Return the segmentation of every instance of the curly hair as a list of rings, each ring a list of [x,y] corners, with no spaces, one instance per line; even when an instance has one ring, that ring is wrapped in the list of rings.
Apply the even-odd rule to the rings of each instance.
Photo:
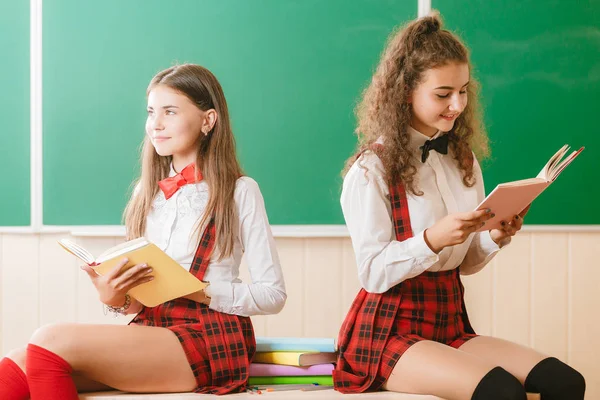
[[[371,147],[382,136],[385,145],[379,155],[383,164],[387,183],[403,183],[407,191],[417,195],[422,195],[414,183],[416,170],[408,129],[412,115],[411,106],[408,101],[411,94],[421,82],[425,71],[453,63],[465,63],[472,71],[468,49],[456,35],[442,28],[442,21],[438,13],[434,13],[410,22],[394,31],[390,36],[378,66],[370,84],[363,92],[362,99],[356,107],[357,127],[355,132],[359,138],[357,153],[360,154]],[[489,156],[488,138],[483,124],[478,98],[478,83],[472,76],[467,88],[468,104],[456,120],[452,129],[448,132],[449,144],[458,166],[462,173],[464,186],[470,187],[475,184],[472,151],[481,159]],[[347,160],[344,175],[356,160],[356,155]]]

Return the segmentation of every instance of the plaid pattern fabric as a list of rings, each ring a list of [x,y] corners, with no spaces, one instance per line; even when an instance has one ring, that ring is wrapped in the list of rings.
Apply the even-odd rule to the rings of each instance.
[[[400,299],[400,304],[385,347],[382,360],[378,368],[376,381],[381,386],[390,375],[396,363],[402,354],[412,345],[422,340],[431,340],[457,348],[470,339],[477,336],[473,331],[466,317],[463,299],[463,287],[460,281],[458,268],[449,271],[425,272],[396,286],[399,290],[397,295]]]
[[[196,393],[219,394],[242,392],[246,390],[249,374],[249,365],[255,352],[256,346],[253,328],[250,318],[217,312],[204,305],[188,299],[179,298],[152,308],[145,307],[130,323],[139,325],[163,327],[173,331],[181,343],[197,381]],[[198,279],[202,280],[209,264],[215,243],[215,222],[211,220],[203,233],[190,270]]]
[[[421,340],[435,340],[457,348],[475,335],[467,318],[463,298],[463,287],[459,277],[459,269],[450,271],[438,272],[426,272],[414,278],[406,280],[381,294],[371,293],[361,289],[357,295],[342,325],[338,340],[339,356],[333,375],[335,389],[343,393],[355,393],[380,389],[388,378],[401,355],[412,345]],[[413,237],[406,193],[402,184],[389,186],[393,222],[397,241],[403,241]],[[377,146],[372,149],[378,153],[382,147]]]

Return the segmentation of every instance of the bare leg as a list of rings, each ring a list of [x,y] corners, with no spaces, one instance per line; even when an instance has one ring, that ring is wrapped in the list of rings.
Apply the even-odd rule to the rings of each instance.
[[[98,382],[89,379],[83,376],[73,375],[73,378],[78,391],[79,392],[104,391],[109,390],[113,390],[113,388]],[[22,371],[25,371],[26,365],[26,348],[20,348],[11,351],[5,356],[9,358],[16,364],[20,367]]]
[[[115,389],[99,382],[94,381],[83,376],[73,374],[72,377],[79,393],[116,390]]]
[[[10,352],[6,354],[6,357],[11,359],[22,371],[25,371],[26,351],[24,348],[20,348],[12,350]]]
[[[400,358],[383,388],[390,391],[407,393],[433,395],[450,400],[470,400],[475,389],[483,377],[497,365],[473,355],[433,341],[421,341],[410,347]]]
[[[41,327],[33,336],[30,342],[57,354],[68,362],[73,369],[75,375],[86,378],[88,382],[99,382],[111,388],[134,392],[189,392],[196,388],[196,380],[183,350],[175,334],[168,329],[133,325],[127,326],[103,325],[58,324]]]
[[[471,354],[503,368],[516,377],[523,384],[527,376],[533,367],[548,356],[527,347],[501,339],[484,336],[479,336],[468,341],[459,348],[458,350]]]

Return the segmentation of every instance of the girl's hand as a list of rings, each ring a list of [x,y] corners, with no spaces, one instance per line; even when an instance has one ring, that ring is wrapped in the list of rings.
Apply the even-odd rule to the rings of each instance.
[[[494,216],[489,209],[470,212],[450,214],[439,221],[429,228],[425,230],[424,234],[425,240],[428,245],[434,253],[439,253],[444,247],[456,245],[464,242],[468,237],[472,233],[484,225],[484,222],[490,219]]]
[[[529,210],[530,206],[529,204],[520,214],[514,216],[510,222],[502,221],[502,229],[493,229],[489,231],[492,239],[496,244],[500,244],[504,240],[509,237],[514,236],[517,232],[521,230],[523,223],[523,218]]]
[[[103,276],[98,275],[91,267],[87,265],[81,266],[81,269],[85,271],[91,279],[99,294],[100,301],[107,305],[115,307],[121,307],[125,302],[125,294],[132,288],[152,280],[154,276],[148,275],[153,270],[145,264],[138,264],[124,271],[121,270],[129,261],[125,258],[108,273]]]

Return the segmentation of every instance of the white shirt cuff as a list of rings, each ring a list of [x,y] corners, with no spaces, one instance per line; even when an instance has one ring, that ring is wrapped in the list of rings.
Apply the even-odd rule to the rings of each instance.
[[[433,264],[439,260],[439,254],[436,254],[428,245],[424,237],[424,230],[415,236],[416,240],[414,241],[415,245],[412,250],[415,255],[415,258],[429,261]]]
[[[393,252],[388,252],[386,255],[386,265],[392,265],[399,261],[406,261],[412,259],[414,260],[409,277],[415,276],[425,271],[437,262],[439,261],[439,255],[432,251],[424,239],[424,231],[407,240],[408,247],[403,252],[403,257],[398,257],[398,255]]]
[[[481,237],[480,244],[482,251],[486,254],[490,254],[499,251],[503,247],[507,245],[512,241],[510,236],[504,239],[498,244],[492,239],[489,231],[485,231],[481,233]]]
[[[212,298],[208,307],[216,311],[228,313],[232,309],[233,303],[233,287],[232,283],[223,281],[216,282],[211,282],[209,286],[206,289],[206,295]]]

